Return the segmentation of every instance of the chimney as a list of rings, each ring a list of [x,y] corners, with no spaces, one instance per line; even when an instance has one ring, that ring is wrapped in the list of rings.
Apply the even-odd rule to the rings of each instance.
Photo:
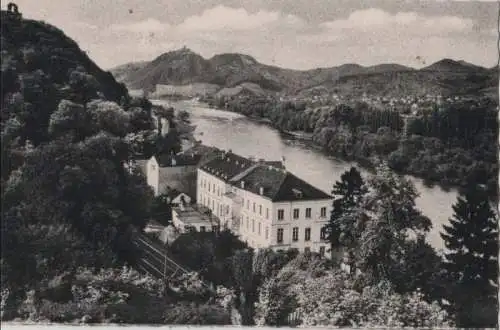
[[[241,188],[244,189],[245,187],[245,182],[243,181],[241,181]]]
[[[264,194],[264,187],[261,186],[259,189],[259,194],[262,195]]]

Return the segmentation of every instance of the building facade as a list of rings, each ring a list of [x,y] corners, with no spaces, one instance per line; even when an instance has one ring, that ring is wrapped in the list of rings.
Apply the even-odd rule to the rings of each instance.
[[[174,189],[188,193],[192,193],[188,183],[194,180],[200,157],[199,155],[172,155],[168,156],[165,155],[161,156],[152,156],[148,161],[146,165],[146,174],[147,182],[153,189],[155,196],[161,195],[167,191],[167,188]],[[191,175],[193,179],[189,179]]]
[[[287,171],[280,162],[253,161],[228,152],[208,162],[199,168],[197,178],[197,201],[211,210],[214,215],[219,218],[223,227],[229,228],[253,248],[271,248],[275,250],[285,250],[294,248],[302,252],[306,251],[317,252],[324,255],[329,255],[329,244],[327,240],[325,227],[328,223],[332,205],[332,197],[324,192],[316,188]]]

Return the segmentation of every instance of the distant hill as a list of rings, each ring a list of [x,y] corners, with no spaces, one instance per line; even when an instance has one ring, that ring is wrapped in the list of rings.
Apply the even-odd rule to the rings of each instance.
[[[118,80],[121,80],[126,79],[127,76],[133,72],[135,72],[141,69],[149,63],[150,62],[144,61],[140,62],[135,62],[129,63],[113,68],[113,73],[114,77]]]
[[[488,69],[463,61],[457,61],[450,59],[443,59],[424,68],[420,70],[423,71],[447,72],[455,72],[453,73],[461,72],[472,73],[483,72],[488,71]]]
[[[357,64],[346,64],[335,67],[301,71],[281,68],[260,63],[252,57],[244,54],[222,54],[206,59],[186,48],[166,53],[146,64],[129,65],[128,69],[123,66],[111,70],[117,79],[134,89],[154,90],[157,85],[167,85],[174,86],[200,83],[218,86],[217,95],[237,95],[241,93],[264,94],[276,94],[301,95],[337,93],[346,96],[354,96],[363,94],[393,96],[404,94],[422,95],[427,94],[473,94],[482,93],[498,86],[498,72],[462,61],[444,59],[419,70],[401,65],[389,63],[365,67]],[[246,83],[250,83],[253,88],[240,88]],[[261,87],[256,89],[254,85]]]

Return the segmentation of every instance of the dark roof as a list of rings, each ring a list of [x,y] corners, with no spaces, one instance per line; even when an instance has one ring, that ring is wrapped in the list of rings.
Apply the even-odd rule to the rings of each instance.
[[[245,183],[243,189],[259,195],[262,187],[264,191],[262,195],[274,201],[316,200],[321,199],[331,199],[332,197],[296,176],[286,171],[282,162],[278,161],[253,161],[243,157],[227,152],[220,155],[201,166],[201,169],[212,175],[241,188],[241,181]]]
[[[281,161],[265,161],[264,164],[267,165],[271,166],[276,168],[285,169],[285,167]]]
[[[256,194],[260,194],[260,188],[263,187],[263,195],[274,202],[285,201],[308,200],[331,199],[331,196],[320,190],[289,172],[283,169],[263,164],[254,169],[235,184],[241,189],[241,181],[244,181],[244,189]]]
[[[217,148],[201,144],[197,144],[192,147],[180,153],[181,154],[199,154],[201,155],[213,152],[221,152],[223,151]]]
[[[224,153],[223,150],[221,150],[215,147],[203,145],[204,144],[198,144],[178,154],[181,155],[189,155],[193,154],[201,156],[198,162],[198,166],[201,166],[221,154]]]
[[[275,201],[284,201],[307,200],[330,199],[333,197],[332,196],[304,181],[291,173],[287,172],[287,174],[278,191],[272,200]]]
[[[202,170],[227,182],[233,177],[251,167],[255,163],[250,160],[240,156],[234,154],[230,152],[225,152],[204,164],[201,167]]]
[[[201,158],[201,155],[193,154],[183,154],[171,155],[165,154],[163,155],[159,155],[155,156],[156,159],[160,167],[186,166],[193,166],[198,164]],[[175,159],[175,165],[172,164],[173,159]]]

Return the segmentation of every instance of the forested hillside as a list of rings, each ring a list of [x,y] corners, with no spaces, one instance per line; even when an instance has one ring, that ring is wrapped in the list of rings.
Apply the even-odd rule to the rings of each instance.
[[[378,158],[387,160],[391,168],[397,172],[415,175],[424,179],[430,184],[436,183],[446,187],[465,187],[470,180],[487,185],[492,199],[497,198],[498,180],[497,142],[498,138],[497,101],[489,98],[480,98],[436,105],[433,110],[411,118],[405,130],[404,118],[399,112],[373,107],[363,102],[349,102],[318,107],[309,107],[305,102],[295,101],[284,102],[270,98],[244,97],[206,98],[211,105],[241,113],[248,116],[267,119],[277,128],[284,131],[303,131],[313,134],[313,142],[322,148],[327,153],[344,159],[355,160],[371,168]]]
[[[206,59],[188,49],[181,49],[162,54],[150,62],[132,63],[111,69],[116,78],[135,89],[154,90],[157,85],[182,86],[203,83],[217,85],[219,89],[236,87],[248,82],[260,86],[261,92],[252,94],[259,97],[262,92],[272,95],[278,93],[285,95],[306,98],[316,95],[328,96],[333,93],[345,97],[377,96],[394,97],[433,95],[474,95],[488,93],[487,89],[498,85],[498,72],[461,61],[444,59],[419,70],[392,63],[369,66],[363,66],[356,64],[345,64],[335,67],[313,69],[304,71],[281,68],[260,63],[252,57],[244,54],[220,54]],[[199,95],[206,95],[205,91],[200,90]],[[196,91],[192,91],[191,96],[196,96]]]
[[[1,222],[2,244],[2,320],[21,319],[55,321],[165,323],[229,323],[227,315],[212,305],[203,305],[204,297],[195,304],[178,294],[173,294],[162,282],[121,267],[134,265],[136,253],[130,236],[143,228],[151,213],[152,191],[141,174],[125,170],[126,163],[139,155],[146,157],[156,151],[178,151],[179,143],[174,128],[169,136],[159,138],[152,124],[150,101],[131,99],[124,85],[117,83],[111,74],[98,68],[75,43],[56,28],[43,22],[23,19],[20,14],[2,11],[1,122],[2,148],[2,218]]]

